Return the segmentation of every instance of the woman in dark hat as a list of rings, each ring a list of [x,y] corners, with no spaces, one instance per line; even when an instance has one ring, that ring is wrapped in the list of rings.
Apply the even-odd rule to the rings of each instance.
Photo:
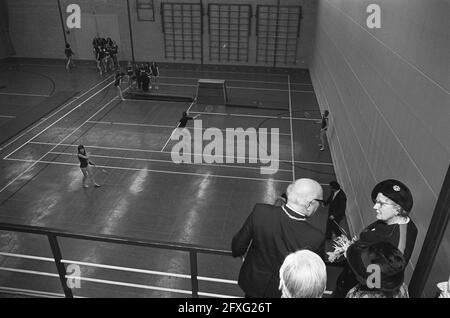
[[[401,251],[391,244],[386,242],[381,242],[369,244],[359,241],[349,247],[346,254],[348,263],[359,283],[348,292],[346,298],[409,298],[407,288],[404,282],[404,271],[407,263]]]
[[[375,186],[371,194],[372,200],[375,204],[373,208],[376,212],[377,221],[366,227],[360,234],[360,241],[367,243],[387,242],[398,248],[403,254],[407,264],[413,251],[417,235],[417,228],[414,223],[408,216],[413,206],[413,198],[411,193],[407,186],[398,180],[389,179],[381,182]],[[332,297],[343,298],[347,293],[357,282],[356,278],[350,268],[346,266],[338,278],[335,290]]]

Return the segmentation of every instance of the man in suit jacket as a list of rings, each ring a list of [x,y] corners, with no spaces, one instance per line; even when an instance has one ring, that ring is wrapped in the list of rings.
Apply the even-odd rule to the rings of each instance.
[[[345,216],[346,204],[347,199],[346,195],[342,189],[337,181],[331,181],[329,184],[332,191],[325,204],[329,207],[329,213],[325,238],[328,239],[332,239],[333,234],[340,236],[341,232],[338,226],[337,226]]]
[[[232,241],[232,253],[234,257],[244,257],[244,262],[240,271],[238,283],[248,298],[281,298],[279,287],[279,270],[286,256],[300,249],[308,249],[317,253],[324,238],[323,233],[309,222],[307,218],[314,214],[320,205],[324,203],[322,187],[316,181],[309,179],[300,179],[289,185],[287,192],[288,202],[282,206],[276,206],[264,204],[256,204],[252,212]]]

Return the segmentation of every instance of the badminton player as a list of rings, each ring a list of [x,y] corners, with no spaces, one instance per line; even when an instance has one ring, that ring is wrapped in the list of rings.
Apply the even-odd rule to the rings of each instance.
[[[83,174],[83,186],[84,188],[88,188],[87,181],[89,178],[96,188],[101,186],[95,182],[94,177],[92,170],[89,165],[96,165],[91,161],[90,161],[85,149],[83,145],[79,145],[78,148],[78,158],[80,162],[80,168]]]
[[[188,121],[190,120],[194,120],[201,115],[197,115],[194,117],[189,117],[187,114],[187,112],[183,112],[182,117],[179,121],[179,124],[177,128],[185,128]]]
[[[73,62],[73,58],[74,52],[73,52],[69,43],[68,42],[65,46],[65,54],[67,59],[66,68],[68,70],[72,67],[74,67],[75,66]]]
[[[328,118],[329,112],[330,111],[326,110],[323,115],[321,121],[317,122],[321,124],[321,128],[320,135],[321,144],[319,144],[320,148],[320,151],[324,151],[325,149],[325,140],[326,134],[328,127]]]

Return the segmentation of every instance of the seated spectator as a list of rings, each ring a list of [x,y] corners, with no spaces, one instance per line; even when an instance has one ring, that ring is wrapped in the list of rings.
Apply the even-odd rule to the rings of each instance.
[[[280,269],[280,283],[279,288],[282,293],[282,298],[321,298],[326,288],[327,274],[326,267],[322,259],[316,254],[308,250],[301,250],[294,253],[289,254],[284,261]]]
[[[368,244],[361,241],[357,241],[348,248],[346,255],[349,266],[353,271],[359,283],[348,292],[346,298],[409,298],[407,287],[404,282],[404,271],[407,263],[401,251],[391,244],[387,242],[380,242],[372,244]],[[379,276],[377,276],[377,267],[379,270]],[[379,265],[372,268],[370,265]]]

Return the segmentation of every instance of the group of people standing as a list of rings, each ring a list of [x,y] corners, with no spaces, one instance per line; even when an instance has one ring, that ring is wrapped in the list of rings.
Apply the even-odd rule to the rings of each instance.
[[[324,260],[323,245],[324,240],[333,236],[339,228],[338,223],[342,218],[346,202],[345,194],[337,182],[330,183],[332,190],[329,199],[323,200],[323,190],[319,183],[310,179],[299,179],[288,186],[285,197],[280,199],[282,205],[256,204],[253,210],[232,240],[231,249],[234,257],[242,257],[243,261],[238,282],[248,298],[269,298],[290,297],[307,298],[322,297],[326,287],[326,269]],[[337,285],[333,293],[334,298],[405,298],[409,296],[404,280],[404,271],[413,251],[418,231],[409,215],[413,205],[413,197],[407,186],[398,180],[389,179],[378,183],[370,194],[377,221],[369,225],[360,233],[359,238],[347,248],[344,258],[345,266],[337,281]],[[329,204],[330,210],[326,234],[309,220],[320,207]],[[370,284],[370,265],[378,266],[380,276],[376,284]]]
[[[153,86],[157,91],[159,88],[159,77],[160,73],[158,64],[155,62],[150,63],[134,64],[130,61],[127,66],[127,74],[129,84],[132,89],[136,88],[146,92],[152,89]]]
[[[117,43],[110,38],[104,39],[106,38],[95,37],[92,42],[93,48],[94,53],[97,65],[100,75],[104,73],[108,73],[110,70],[114,71],[120,67],[118,61],[117,54],[118,56],[118,47]]]

